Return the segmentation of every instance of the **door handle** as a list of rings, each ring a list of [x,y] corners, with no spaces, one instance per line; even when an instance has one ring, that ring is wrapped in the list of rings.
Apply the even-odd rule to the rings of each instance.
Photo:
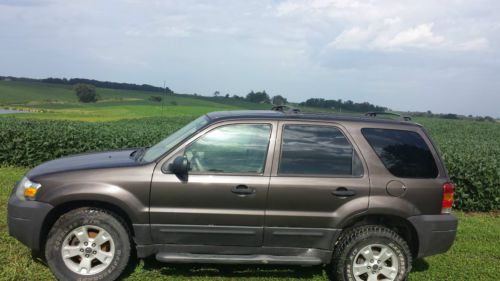
[[[338,197],[350,197],[356,195],[356,191],[355,190],[351,190],[344,187],[338,187],[334,192],[333,190],[332,194]]]
[[[231,192],[240,195],[249,195],[255,193],[255,188],[252,188],[245,185],[238,185],[236,186],[231,188]]]

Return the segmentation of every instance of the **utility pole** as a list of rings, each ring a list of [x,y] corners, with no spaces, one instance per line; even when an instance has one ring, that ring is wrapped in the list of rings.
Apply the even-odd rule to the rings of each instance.
[[[163,117],[164,115],[164,105],[166,101],[167,95],[166,86],[166,82],[164,79],[164,99],[162,101],[162,109],[161,111]]]

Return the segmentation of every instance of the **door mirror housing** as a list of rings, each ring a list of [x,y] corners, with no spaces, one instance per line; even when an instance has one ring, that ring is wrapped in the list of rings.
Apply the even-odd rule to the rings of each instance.
[[[189,169],[189,162],[186,156],[177,156],[174,160],[169,166],[169,171],[176,175],[182,180],[187,180],[187,177]]]

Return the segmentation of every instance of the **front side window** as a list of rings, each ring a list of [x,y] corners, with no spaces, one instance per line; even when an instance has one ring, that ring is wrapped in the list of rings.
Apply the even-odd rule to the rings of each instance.
[[[271,125],[267,124],[237,124],[233,125],[227,125],[216,128],[210,131],[198,139],[186,148],[184,153],[190,163],[190,171],[197,173],[227,173],[250,174],[262,174],[264,170],[270,137],[271,131]]]
[[[283,130],[281,156],[278,172],[281,175],[312,175],[335,176],[362,176],[363,170],[359,157],[350,142],[338,128],[330,126],[312,125],[285,125]]]
[[[424,140],[418,133],[411,131],[388,129],[364,128],[361,132],[372,147],[387,169],[395,176],[403,178],[435,178],[438,174],[438,170],[433,156],[429,148]]]

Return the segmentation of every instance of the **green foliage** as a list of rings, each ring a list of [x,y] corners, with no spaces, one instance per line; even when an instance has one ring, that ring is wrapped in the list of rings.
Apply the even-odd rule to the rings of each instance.
[[[24,166],[32,167],[42,162],[71,154],[91,151],[132,147],[148,146],[155,143],[196,117],[210,110],[209,108],[193,107],[191,111],[180,106],[165,109],[166,117],[156,117],[108,122],[89,122],[23,119],[26,114],[19,114],[20,118],[4,117],[0,118],[0,165]],[[442,153],[452,181],[456,184],[455,209],[470,211],[500,210],[500,123],[449,120],[438,118],[417,118],[429,132]],[[116,109],[112,110],[119,116],[134,116],[128,111],[121,112]],[[151,106],[143,108],[151,113]],[[161,113],[161,107],[154,109]],[[92,116],[100,112],[94,111]],[[99,115],[99,119],[105,118]]]
[[[284,105],[288,103],[287,99],[280,95],[275,95],[277,96],[273,96],[272,100],[272,104],[275,105]]]
[[[77,97],[78,97],[79,101],[85,103],[96,102],[98,98],[96,91],[95,86],[88,84],[76,84],[74,87],[75,92]]]
[[[194,118],[187,115],[187,117],[165,118],[147,118],[135,120],[125,120],[113,122],[104,122],[98,123],[71,121],[64,121],[26,120],[11,118],[0,118],[0,165],[10,165],[32,167],[46,161],[67,155],[90,151],[149,146],[159,141]]]
[[[251,91],[248,95],[247,93],[246,99],[247,101],[255,103],[264,103],[268,104],[271,102],[270,99],[269,95],[265,92],[267,91],[257,92]]]
[[[387,110],[387,108],[371,104],[367,102],[360,103],[356,103],[350,100],[344,101],[340,100],[326,100],[322,98],[311,98],[303,102],[302,101],[299,105],[307,107],[315,108],[332,109],[336,111],[364,112],[362,113],[373,111],[378,112],[382,112]]]
[[[449,172],[451,179],[456,185],[454,208],[467,211],[479,211],[500,210],[500,123],[492,123],[456,120],[448,120],[433,118],[423,118],[417,120],[425,126],[436,143],[441,152]]]

